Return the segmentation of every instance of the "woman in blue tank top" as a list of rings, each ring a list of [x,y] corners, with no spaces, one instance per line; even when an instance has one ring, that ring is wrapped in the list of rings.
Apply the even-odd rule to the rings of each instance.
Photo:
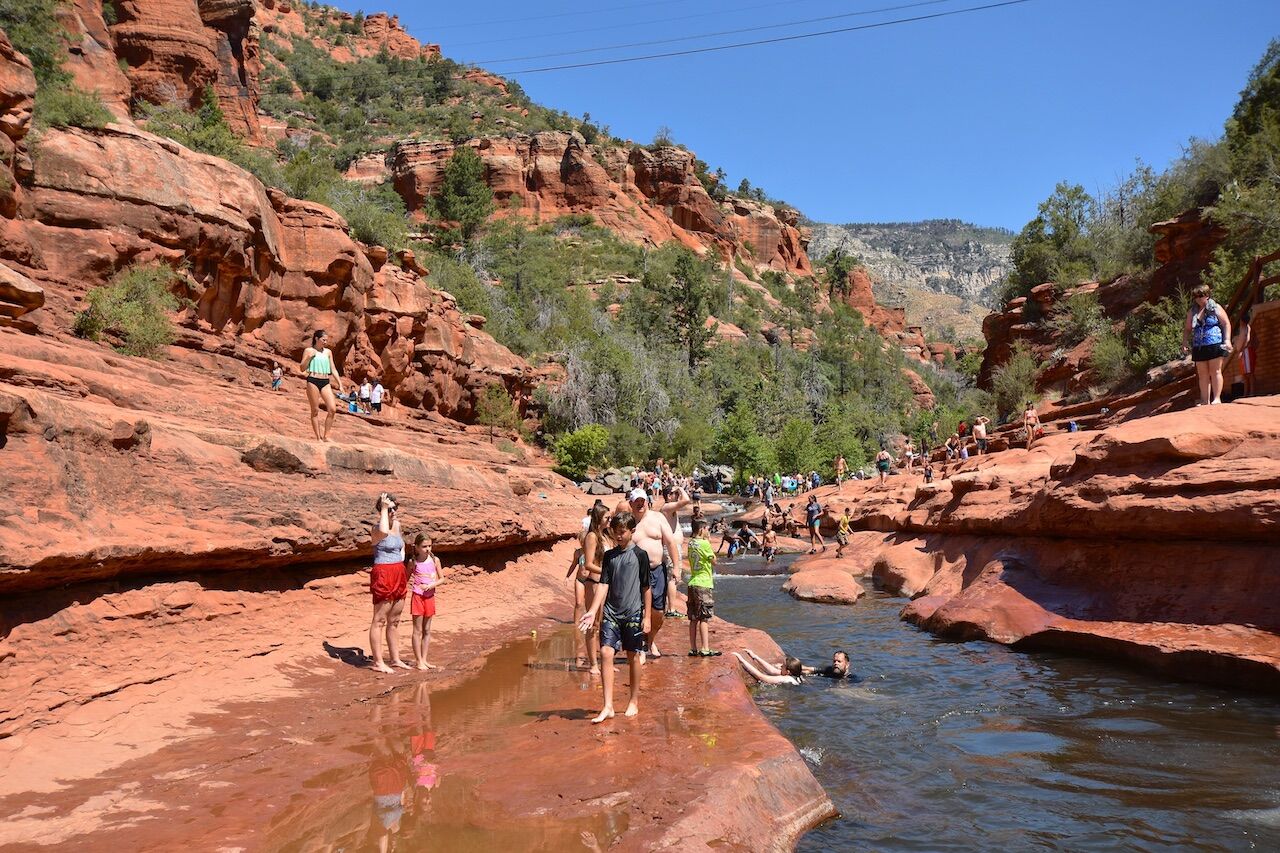
[[[1202,284],[1192,291],[1192,304],[1185,321],[1182,349],[1184,353],[1190,352],[1196,367],[1200,394],[1198,405],[1219,404],[1223,385],[1222,370],[1224,360],[1232,352],[1230,320],[1226,313],[1210,296],[1210,287]]]

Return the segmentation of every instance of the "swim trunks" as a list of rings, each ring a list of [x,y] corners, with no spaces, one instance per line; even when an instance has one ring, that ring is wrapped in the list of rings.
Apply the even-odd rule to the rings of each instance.
[[[660,612],[666,610],[666,595],[667,579],[669,570],[667,561],[664,559],[657,568],[652,568],[650,572],[651,604],[654,611]]]
[[[697,621],[708,621],[713,617],[714,599],[712,587],[690,586],[688,590],[688,614],[690,619]]]
[[[641,652],[646,648],[646,636],[642,629],[643,615],[639,612],[614,619],[606,614],[600,626],[600,645],[612,647],[616,651]]]

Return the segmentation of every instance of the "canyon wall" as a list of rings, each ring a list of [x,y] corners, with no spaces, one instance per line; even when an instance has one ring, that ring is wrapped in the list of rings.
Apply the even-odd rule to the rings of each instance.
[[[881,588],[912,597],[903,615],[927,630],[956,639],[984,639],[1030,649],[1051,649],[1102,656],[1181,678],[1280,693],[1280,618],[1270,594],[1280,586],[1280,398],[1264,397],[1132,420],[1097,432],[1051,433],[1030,452],[1018,448],[939,467],[939,479],[928,485],[911,473],[892,476],[886,489],[855,482],[819,494],[825,505],[852,505],[859,533],[850,558],[840,565],[856,574],[870,574]]]
[[[807,237],[799,228],[796,212],[736,198],[721,205],[709,196],[694,172],[694,153],[675,147],[655,149],[590,146],[579,133],[549,132],[472,140],[464,144],[473,147],[485,165],[485,181],[493,190],[499,216],[519,215],[540,224],[568,214],[591,214],[598,223],[628,240],[654,246],[674,240],[698,252],[711,248],[724,258],[739,254],[761,267],[799,275],[813,274],[805,249]],[[457,147],[454,143],[435,141],[403,141],[396,144],[387,158],[390,177],[411,212],[420,213],[443,182],[443,168]]]

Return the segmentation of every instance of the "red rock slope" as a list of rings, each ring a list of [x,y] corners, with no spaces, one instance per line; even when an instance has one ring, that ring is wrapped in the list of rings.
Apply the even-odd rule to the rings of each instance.
[[[970,460],[932,485],[923,484],[918,475],[892,477],[886,490],[855,482],[824,494],[824,504],[852,506],[863,533],[846,566],[853,572],[870,571],[881,587],[913,597],[903,615],[939,635],[1098,655],[1183,678],[1280,692],[1280,610],[1275,605],[1280,573],[1280,397],[1267,397],[1134,420],[1098,432],[1051,434],[1030,453],[1020,448]]]

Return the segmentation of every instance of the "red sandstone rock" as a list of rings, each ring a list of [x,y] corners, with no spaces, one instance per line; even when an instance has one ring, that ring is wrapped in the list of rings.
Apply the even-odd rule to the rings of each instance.
[[[250,363],[297,362],[309,331],[322,326],[330,332],[333,350],[351,378],[383,374],[384,384],[396,400],[465,420],[471,417],[478,394],[496,381],[515,394],[528,393],[529,366],[466,321],[451,298],[428,287],[413,275],[384,265],[376,274],[363,249],[348,236],[346,224],[329,208],[265,191],[255,178],[225,161],[193,152],[144,132],[120,128],[100,132],[48,131],[40,147],[40,167],[32,192],[33,221],[14,223],[12,242],[25,241],[37,262],[15,266],[44,287],[53,318],[65,330],[86,288],[109,278],[123,260],[188,264],[191,309],[185,320],[195,334],[180,341],[190,347],[229,347]]]
[[[918,597],[903,615],[943,635],[1106,655],[1186,678],[1280,691],[1280,622],[1263,591],[1280,587],[1274,541],[1280,510],[1280,398],[1270,397],[1131,420],[1098,432],[1051,434],[1030,453],[1018,448],[944,467],[939,481],[929,486],[893,477],[885,490],[859,482],[819,490],[820,501],[852,503],[857,526],[897,533],[877,550],[874,573],[879,586]]]
[[[806,568],[792,574],[782,586],[782,590],[801,600],[831,604],[852,604],[865,593],[864,589],[858,584],[848,572],[838,568]]]
[[[802,238],[794,223],[794,213],[751,203],[735,204],[728,214],[707,195],[693,171],[694,154],[672,147],[650,151],[644,148],[595,150],[577,133],[546,132],[505,138],[487,138],[469,141],[486,165],[486,181],[494,192],[499,216],[520,215],[542,223],[567,214],[589,213],[602,225],[630,240],[656,245],[673,240],[698,251],[710,249],[727,258],[731,253],[747,255],[742,241],[750,241],[758,264],[801,275],[812,274]],[[395,185],[411,211],[419,211],[443,181],[443,167],[456,148],[452,143],[404,141],[397,144],[389,158]]]

